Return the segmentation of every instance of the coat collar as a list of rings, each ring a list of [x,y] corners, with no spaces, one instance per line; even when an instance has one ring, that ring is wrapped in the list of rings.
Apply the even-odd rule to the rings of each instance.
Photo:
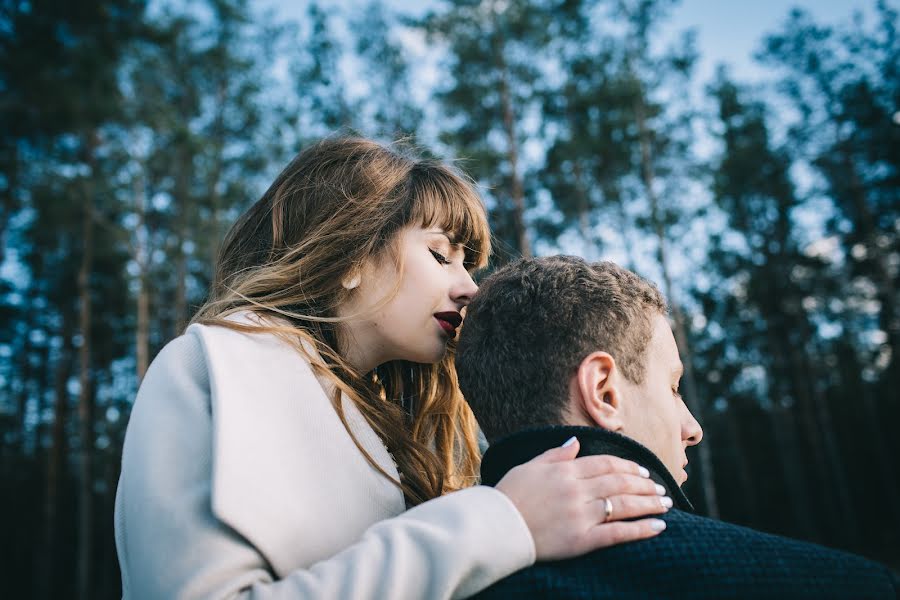
[[[201,338],[209,373],[213,430],[211,509],[217,517],[256,546],[280,576],[333,555],[357,541],[372,523],[401,513],[406,508],[401,491],[369,465],[341,422],[330,398],[333,388],[316,377],[306,359],[293,347],[271,333],[243,333],[225,327],[193,325],[188,329]],[[353,403],[343,397],[342,404],[347,424],[360,446],[392,477],[398,477],[396,466],[383,443]],[[244,314],[229,318],[243,324],[253,324],[253,316]]]
[[[632,439],[620,434],[599,428],[576,426],[551,426],[517,432],[490,445],[482,460],[481,469],[482,483],[493,486],[511,469],[533,458],[554,447],[558,447],[572,436],[577,436],[580,444],[579,456],[609,454],[629,460],[647,468],[653,481],[664,486],[669,496],[673,499],[674,507],[681,510],[694,511],[693,506],[664,465],[649,449]]]

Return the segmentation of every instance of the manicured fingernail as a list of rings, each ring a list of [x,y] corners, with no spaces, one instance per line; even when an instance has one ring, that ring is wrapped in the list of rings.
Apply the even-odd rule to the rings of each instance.
[[[563,443],[561,447],[565,448],[571,445],[576,442],[577,439],[576,436],[572,436],[564,443]]]
[[[665,508],[671,508],[673,505],[673,501],[670,497],[666,496],[664,496],[660,498],[661,505]]]
[[[650,521],[650,526],[652,530],[657,532],[662,531],[666,528],[666,522],[662,520],[658,519],[654,519]]]
[[[666,490],[662,485],[658,484],[656,484],[656,491],[658,495],[663,496],[666,494]]]
[[[649,471],[645,468],[641,466],[639,466],[639,473],[642,477],[647,478],[650,476]]]

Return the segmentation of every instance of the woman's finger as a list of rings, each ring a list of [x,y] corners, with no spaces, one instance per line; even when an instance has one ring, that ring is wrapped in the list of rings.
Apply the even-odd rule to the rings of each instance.
[[[646,468],[642,467],[634,462],[610,455],[592,455],[577,458],[574,462],[576,473],[578,478],[589,478],[612,473],[619,473],[637,475],[645,478],[649,478],[649,473]]]
[[[564,461],[569,461],[575,459],[580,448],[580,444],[576,438],[572,437],[561,446],[556,448],[552,448],[531,460],[536,463],[552,463]]]
[[[656,536],[666,528],[666,523],[661,519],[652,518],[635,521],[618,521],[596,525],[588,531],[584,539],[585,546],[589,549],[599,549],[623,543],[645,539]]]
[[[589,500],[611,497],[624,494],[649,496],[653,497],[665,495],[665,488],[651,480],[635,475],[616,473],[615,474],[601,475],[593,478],[580,481],[583,491]]]
[[[663,496],[618,495],[609,497],[611,511],[607,517],[607,498],[601,498],[592,502],[592,510],[596,513],[597,523],[603,523],[664,513],[672,506],[671,498]]]

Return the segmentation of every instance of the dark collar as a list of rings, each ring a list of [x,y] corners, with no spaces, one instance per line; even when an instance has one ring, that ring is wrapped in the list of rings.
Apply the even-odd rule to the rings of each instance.
[[[634,440],[623,435],[598,428],[575,426],[553,426],[521,431],[501,439],[490,445],[483,457],[481,468],[482,484],[493,486],[511,469],[534,458],[550,448],[558,447],[571,437],[576,435],[580,443],[579,456],[610,454],[632,461],[648,469],[652,480],[664,486],[673,500],[674,508],[690,511],[694,510],[690,502],[661,461],[647,448]]]

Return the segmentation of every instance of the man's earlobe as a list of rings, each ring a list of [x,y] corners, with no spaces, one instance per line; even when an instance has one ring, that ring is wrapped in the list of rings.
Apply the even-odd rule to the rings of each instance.
[[[609,389],[598,393],[594,402],[588,409],[589,414],[596,425],[605,429],[612,431],[619,431],[623,429],[623,424],[620,401],[620,395],[614,385]]]
[[[612,431],[620,431],[623,426],[620,409],[620,399],[617,387],[618,376],[615,361],[612,356],[605,352],[594,352],[586,357],[579,366],[578,375],[578,384],[581,407],[581,411],[593,425]]]

